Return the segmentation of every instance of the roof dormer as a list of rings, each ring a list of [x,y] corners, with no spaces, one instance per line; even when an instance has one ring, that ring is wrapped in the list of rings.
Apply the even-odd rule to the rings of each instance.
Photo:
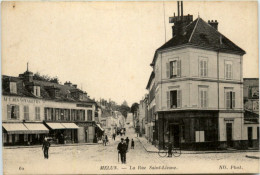
[[[33,88],[33,94],[38,97],[42,96],[40,94],[40,86],[38,85],[34,85]]]
[[[60,97],[60,89],[55,86],[48,86],[44,88],[48,91],[49,95],[53,98],[57,98]]]
[[[9,82],[9,87],[10,85],[9,89],[10,87],[10,93],[15,94],[17,94],[17,83],[15,82]]]

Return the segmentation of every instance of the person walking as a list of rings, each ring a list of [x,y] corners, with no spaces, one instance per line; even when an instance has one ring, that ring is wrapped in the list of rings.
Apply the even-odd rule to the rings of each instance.
[[[126,153],[127,151],[126,144],[123,138],[121,138],[121,142],[118,144],[117,148],[118,152],[120,155],[122,164],[126,164]]]
[[[127,151],[128,149],[129,143],[129,139],[128,137],[124,140],[126,141]]]
[[[49,155],[48,156],[48,152],[50,145],[50,143],[47,139],[47,137],[45,137],[43,142],[42,149],[44,153],[44,158],[47,159],[48,159]]]
[[[106,146],[106,144],[105,141],[106,143],[105,137],[103,134],[102,137],[103,145]]]
[[[109,136],[105,135],[105,147],[108,141],[108,137]]]
[[[132,138],[131,145],[131,149],[134,149],[134,144],[135,146],[134,141]]]
[[[116,135],[117,134],[113,133],[113,139],[115,140]]]

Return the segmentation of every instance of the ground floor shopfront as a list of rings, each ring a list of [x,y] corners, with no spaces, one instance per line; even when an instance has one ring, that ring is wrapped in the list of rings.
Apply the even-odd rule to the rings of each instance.
[[[182,149],[199,150],[225,149],[229,147],[238,148],[244,148],[245,146],[242,136],[243,128],[243,113],[239,112],[233,112],[205,111],[199,110],[197,111],[174,111],[160,112],[156,114],[154,138],[153,143],[154,141],[155,145],[161,148],[165,146],[170,142],[173,143],[174,147],[181,147]]]
[[[42,144],[43,138],[49,134],[49,130],[41,123],[3,123],[2,126],[2,132],[3,144],[4,146],[15,145],[27,145]]]

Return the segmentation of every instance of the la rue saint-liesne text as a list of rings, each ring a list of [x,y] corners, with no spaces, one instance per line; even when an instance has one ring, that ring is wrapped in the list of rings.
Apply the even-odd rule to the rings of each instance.
[[[118,170],[122,169],[137,170],[175,170],[178,168],[174,166],[165,166],[167,165],[159,166],[155,166],[149,165],[151,166],[130,166],[126,168],[119,168],[116,166],[102,166],[101,165],[100,170]]]

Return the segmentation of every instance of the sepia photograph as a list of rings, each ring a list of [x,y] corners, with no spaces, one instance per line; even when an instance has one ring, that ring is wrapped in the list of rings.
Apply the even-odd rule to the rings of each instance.
[[[258,174],[260,162],[259,141],[259,106],[258,1],[76,1],[41,1],[1,1],[1,69],[2,79],[1,84],[2,158],[3,174],[128,174]]]

